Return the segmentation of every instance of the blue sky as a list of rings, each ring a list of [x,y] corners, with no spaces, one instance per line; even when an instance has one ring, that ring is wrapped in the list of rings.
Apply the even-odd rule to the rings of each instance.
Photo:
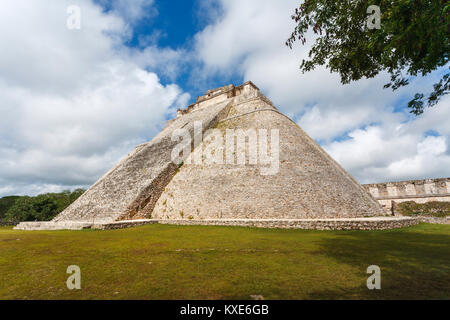
[[[158,12],[149,19],[144,19],[140,21],[133,27],[134,31],[134,36],[132,41],[130,41],[130,45],[139,46],[139,37],[143,35],[145,36],[154,35],[159,32],[161,35],[156,42],[160,46],[168,46],[176,48],[185,46],[189,40],[205,25],[199,20],[198,5],[195,1],[184,1],[177,0],[173,1],[162,1],[154,4],[154,10]]]
[[[289,16],[298,5],[298,0],[199,0],[191,1],[133,0],[49,0],[45,1],[3,0],[0,15],[0,28],[8,31],[0,33],[0,47],[6,48],[0,58],[0,196],[15,194],[35,194],[89,186],[136,146],[150,139],[164,127],[166,120],[173,117],[177,108],[184,108],[209,89],[232,83],[237,85],[251,79],[279,109],[294,120],[359,181],[363,183],[450,176],[450,101],[448,97],[419,117],[412,116],[405,107],[407,100],[417,92],[427,92],[443,71],[439,70],[425,78],[412,81],[410,85],[395,92],[381,88],[390,78],[383,73],[375,78],[342,85],[338,76],[321,67],[304,75],[298,69],[300,62],[307,55],[311,40],[304,46],[298,44],[291,51],[284,44],[294,26]],[[71,4],[81,9],[81,30],[67,29],[68,9]]]
[[[144,9],[148,12],[148,16],[134,21],[129,21],[133,31],[132,37],[123,44],[132,48],[144,48],[149,42],[160,47],[171,48],[177,50],[192,50],[195,35],[207,26],[213,12],[220,15],[221,11],[220,3],[216,1],[209,2],[196,0],[192,1],[170,0],[172,1],[147,1],[152,4]],[[189,72],[189,66],[186,68],[180,69],[175,78],[169,78],[162,74],[160,75],[162,84],[168,84],[175,80],[178,85],[191,95],[190,103],[194,102],[196,97],[204,94],[205,87],[199,85],[193,81]],[[208,77],[208,86],[212,88],[222,86],[229,83],[240,84],[243,80],[243,75],[237,72],[226,76],[221,75]],[[114,11],[113,7],[114,1],[106,0],[96,0],[95,2],[102,6],[106,12]]]

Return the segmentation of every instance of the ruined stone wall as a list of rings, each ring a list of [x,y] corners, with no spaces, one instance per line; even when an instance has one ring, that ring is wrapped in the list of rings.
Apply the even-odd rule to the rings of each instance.
[[[418,219],[406,217],[397,218],[371,218],[349,219],[290,219],[286,220],[280,219],[258,219],[254,220],[244,219],[228,219],[206,220],[158,220],[161,224],[184,225],[204,225],[227,226],[253,227],[264,228],[300,229],[317,230],[383,230],[409,227],[419,223]]]
[[[415,180],[407,181],[370,184],[362,185],[387,211],[392,211],[394,203],[409,201],[413,201],[417,203],[424,203],[432,201],[446,201],[450,202],[450,178],[442,178],[438,179]]]

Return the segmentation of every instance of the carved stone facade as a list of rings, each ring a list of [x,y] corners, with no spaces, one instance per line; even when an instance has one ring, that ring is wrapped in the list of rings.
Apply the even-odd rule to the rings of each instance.
[[[424,203],[432,201],[441,201],[450,202],[450,178],[440,178],[438,179],[415,180],[396,182],[392,182],[373,184],[366,184],[362,186],[388,211],[392,213],[394,203],[398,203],[408,201],[413,201],[417,203]]]

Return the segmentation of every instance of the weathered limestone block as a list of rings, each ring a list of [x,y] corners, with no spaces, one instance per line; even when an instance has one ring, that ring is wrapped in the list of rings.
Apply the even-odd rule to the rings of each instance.
[[[394,197],[398,196],[398,190],[396,186],[392,185],[387,184],[389,185],[387,185],[387,190],[388,194],[390,197]]]
[[[437,190],[437,189],[435,184],[431,182],[432,183],[425,183],[424,186],[426,195],[427,194],[434,194],[438,193]]]
[[[407,184],[405,188],[406,195],[414,195],[418,194],[416,192],[415,185],[413,184]]]
[[[379,191],[377,187],[373,187],[369,188],[369,191],[372,196],[376,198],[379,197]]]

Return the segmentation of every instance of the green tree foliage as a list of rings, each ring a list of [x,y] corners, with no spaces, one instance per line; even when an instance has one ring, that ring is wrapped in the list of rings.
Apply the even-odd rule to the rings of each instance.
[[[396,210],[403,215],[410,216],[418,216],[416,215],[426,216],[443,217],[450,216],[450,202],[444,202],[434,201],[421,204],[417,203],[413,201],[408,201],[396,204]]]
[[[7,222],[12,222],[16,223],[22,221],[46,221],[50,220],[66,208],[86,191],[82,189],[77,189],[72,192],[68,191],[64,191],[60,193],[52,193],[44,194],[33,197],[26,196],[18,197],[7,197],[0,199],[0,204],[4,198],[13,198],[14,202],[9,207],[5,214],[4,219]]]
[[[332,71],[339,73],[343,84],[363,78],[372,78],[382,71],[387,71],[391,76],[391,81],[384,86],[395,90],[408,84],[411,79],[418,76],[424,76],[448,63],[450,22],[449,14],[450,5],[447,0],[346,0],[339,1],[330,0],[305,0],[291,17],[297,24],[290,38],[285,42],[291,49],[295,41],[305,43],[308,30],[312,30],[318,37],[310,50],[308,59],[302,61],[300,68],[303,73],[312,70],[317,66],[324,65]],[[433,107],[443,95],[448,94],[450,73],[446,72],[426,99],[426,104]],[[367,10],[370,5],[378,5],[381,11],[381,28],[368,29],[367,22],[371,15]],[[408,104],[411,113],[418,115],[424,112],[425,95],[418,92]]]
[[[0,199],[0,220],[2,220],[9,209],[9,208],[13,206],[17,199],[21,197],[18,196],[9,196],[1,198]]]
[[[36,213],[32,203],[32,198],[27,196],[18,198],[15,203],[7,212],[4,219],[8,222],[30,221],[37,220]]]

